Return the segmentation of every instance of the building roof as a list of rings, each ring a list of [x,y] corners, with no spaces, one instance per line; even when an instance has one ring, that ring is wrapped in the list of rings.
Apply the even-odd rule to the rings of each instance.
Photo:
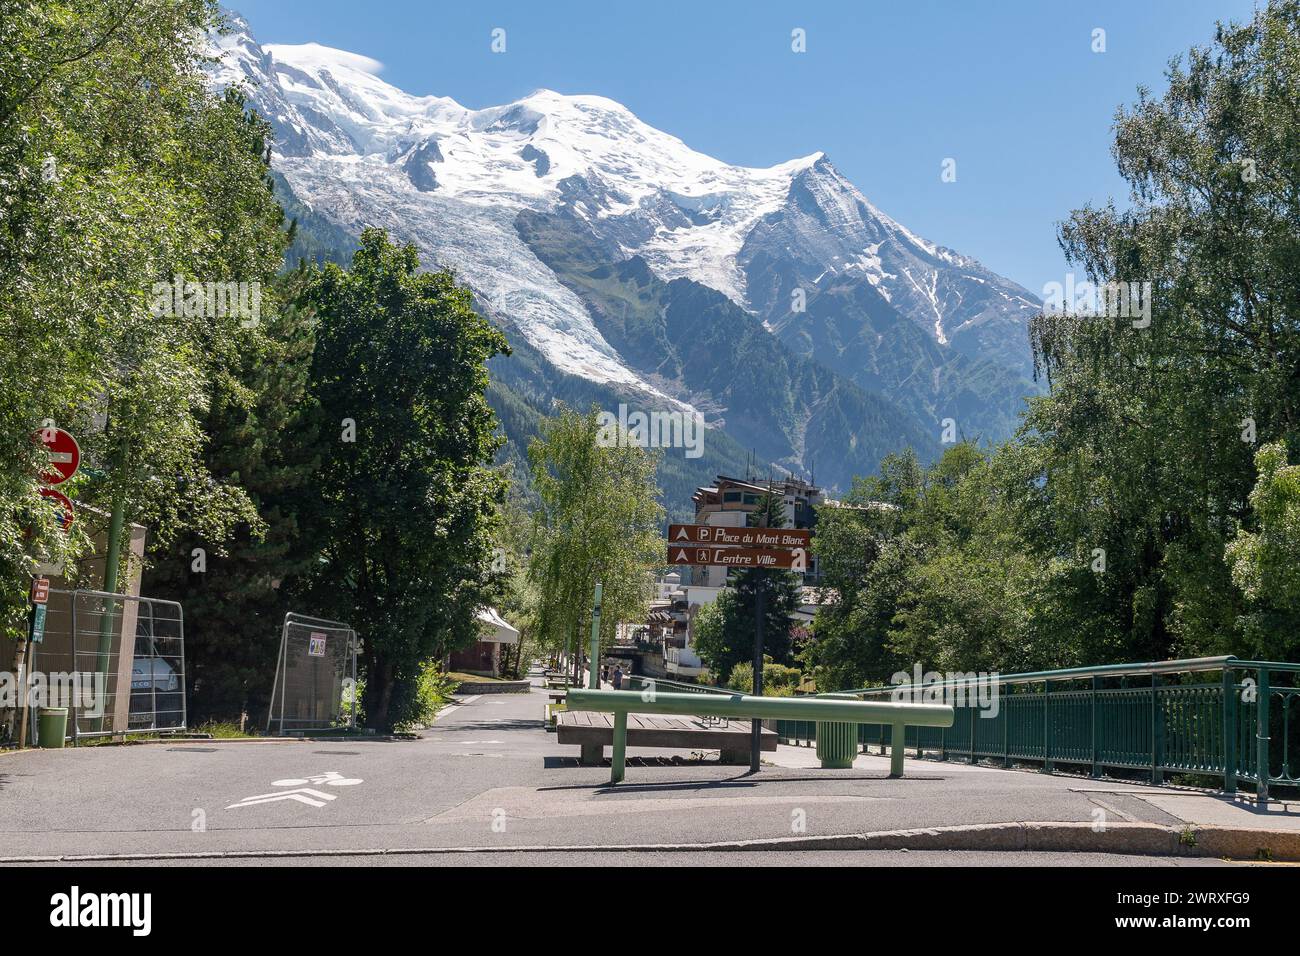
[[[488,607],[480,609],[475,615],[480,625],[480,640],[491,643],[513,644],[518,642],[519,636],[519,631],[507,622],[495,608]]]

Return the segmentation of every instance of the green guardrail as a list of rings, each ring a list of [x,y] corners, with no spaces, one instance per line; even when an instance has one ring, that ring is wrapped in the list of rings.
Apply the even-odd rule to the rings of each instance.
[[[904,746],[939,758],[1038,764],[1045,773],[1057,768],[1086,769],[1096,778],[1109,770],[1138,771],[1158,785],[1167,773],[1218,776],[1226,793],[1235,793],[1240,783],[1252,784],[1260,801],[1268,800],[1270,785],[1300,786],[1300,664],[1214,657],[989,676],[977,702],[956,692],[969,686],[968,679],[856,689],[818,697],[881,700],[941,698],[954,706],[954,719],[950,727],[910,727],[905,733]],[[781,743],[811,745],[817,743],[817,726],[810,720],[778,719],[776,729]],[[895,744],[893,727],[879,722],[858,727],[858,743],[863,746]],[[996,709],[986,704],[996,698]]]
[[[628,713],[661,714],[742,719],[798,719],[819,722],[827,734],[831,724],[887,724],[892,728],[895,744],[891,753],[891,776],[903,776],[904,749],[901,744],[906,726],[937,728],[951,726],[954,715],[953,708],[942,704],[903,703],[825,698],[775,698],[748,696],[735,693],[724,695],[709,693],[665,693],[657,689],[640,691],[570,690],[566,698],[567,710],[611,713],[614,717],[611,783],[618,783],[624,778]],[[843,766],[844,755],[837,747],[822,759],[825,766]],[[850,751],[848,763],[853,763]]]
[[[640,675],[630,675],[624,678],[629,684],[630,689],[638,691],[649,690],[660,690],[677,693],[710,694],[719,694],[733,697],[737,692],[730,689],[701,684],[696,684],[674,680],[657,678]]]

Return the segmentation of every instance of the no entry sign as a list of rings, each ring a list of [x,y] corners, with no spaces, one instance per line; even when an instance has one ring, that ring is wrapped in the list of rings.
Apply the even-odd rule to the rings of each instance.
[[[670,564],[678,565],[721,566],[743,568],[769,568],[807,571],[807,553],[803,548],[781,549],[764,549],[721,547],[685,547],[669,545]]]
[[[58,485],[72,477],[78,469],[81,455],[78,443],[70,433],[60,428],[44,428],[36,433],[37,439],[50,450],[50,469],[40,474],[41,481],[48,485]]]

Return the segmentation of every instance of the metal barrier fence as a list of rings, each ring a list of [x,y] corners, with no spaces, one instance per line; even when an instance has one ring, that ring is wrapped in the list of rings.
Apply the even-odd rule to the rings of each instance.
[[[709,685],[694,684],[672,680],[649,677],[642,675],[628,675],[625,679],[628,683],[628,689],[640,691],[650,688],[677,693],[714,694],[722,694],[733,696],[741,692],[725,688],[720,688]]]
[[[267,733],[276,720],[277,696],[278,692],[278,733],[283,735],[287,726],[293,730],[329,729],[345,725],[355,729],[356,714],[357,634],[348,624],[290,612],[285,616],[278,664],[268,714]]]
[[[1085,768],[1096,778],[1108,770],[1139,771],[1158,785],[1167,773],[1220,777],[1224,792],[1235,793],[1240,783],[1253,784],[1260,799],[1267,800],[1270,785],[1300,786],[1300,664],[1240,660],[1231,656],[1014,674],[989,678],[998,708],[958,701],[952,728],[909,728],[904,742],[921,756],[928,752],[941,760],[959,756],[973,763],[983,759],[1011,763],[1038,763],[1046,773],[1058,766]],[[922,698],[925,694],[950,694],[959,684],[943,680],[934,684],[865,688],[818,696],[850,696],[868,699]],[[817,728],[811,722],[777,721],[778,738],[785,743],[815,745]],[[886,725],[859,725],[859,743],[884,747],[891,733]]]
[[[180,603],[90,590],[50,590],[43,641],[30,646],[26,671],[38,705],[68,706],[69,714],[67,736],[75,742],[80,737],[118,735],[126,733],[184,731],[187,726],[183,613]],[[34,724],[38,707],[30,707],[29,718]]]

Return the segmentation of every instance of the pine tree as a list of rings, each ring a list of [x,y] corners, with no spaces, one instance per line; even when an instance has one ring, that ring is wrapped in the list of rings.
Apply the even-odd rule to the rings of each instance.
[[[794,615],[800,606],[802,599],[800,578],[797,573],[768,569],[752,568],[738,571],[734,584],[734,599],[724,603],[724,630],[728,652],[724,658],[728,671],[735,663],[752,660],[760,598],[762,594],[764,629],[764,654],[778,664],[791,664],[793,652],[791,636]],[[782,497],[770,489],[759,499],[757,509],[748,515],[748,524],[752,527],[782,528],[787,525]]]
[[[288,610],[310,610],[299,596],[303,576],[311,569],[320,546],[301,530],[300,513],[313,490],[313,478],[320,461],[314,443],[306,385],[314,340],[309,316],[291,304],[266,321],[232,367],[219,378],[203,426],[206,437],[205,464],[210,473],[241,486],[255,504],[260,521],[242,523],[228,542],[211,541],[190,532],[151,554],[150,595],[180,601],[185,609],[187,682],[191,689],[188,704],[192,725],[207,719],[236,720],[242,712],[259,721],[269,702],[283,617]],[[279,279],[280,298],[291,299],[308,275],[301,268]]]

